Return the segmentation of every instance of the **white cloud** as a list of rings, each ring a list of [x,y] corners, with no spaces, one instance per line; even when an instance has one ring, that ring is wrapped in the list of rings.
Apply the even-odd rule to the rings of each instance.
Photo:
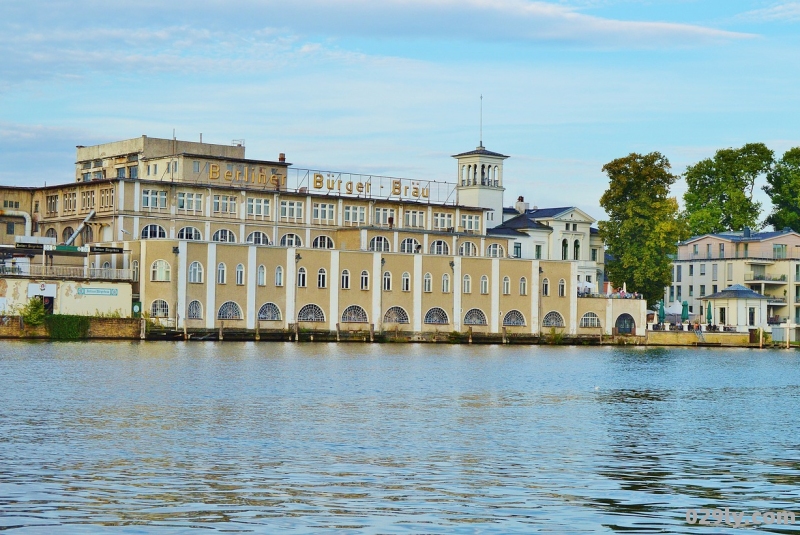
[[[790,2],[784,2],[765,8],[749,11],[742,14],[739,18],[747,20],[766,22],[780,21],[787,22],[796,22],[800,21],[800,2],[792,1]]]

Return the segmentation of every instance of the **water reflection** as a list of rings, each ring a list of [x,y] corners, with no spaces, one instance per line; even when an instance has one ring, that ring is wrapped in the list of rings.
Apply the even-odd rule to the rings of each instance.
[[[686,525],[683,518],[686,508],[723,507],[739,510],[797,509],[800,455],[791,422],[798,408],[799,374],[794,354],[779,352],[558,348],[265,344],[3,344],[0,359],[0,530],[47,534],[58,524],[78,533],[101,533],[113,526],[129,526],[142,532],[181,533],[199,529],[240,532],[523,533],[542,531],[564,533],[623,531],[645,533],[706,533],[709,528]]]

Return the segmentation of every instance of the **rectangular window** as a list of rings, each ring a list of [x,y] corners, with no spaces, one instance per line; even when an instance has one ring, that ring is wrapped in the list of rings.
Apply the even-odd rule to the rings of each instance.
[[[594,249],[591,249],[591,259],[593,262],[597,262],[598,251],[596,248],[592,248]]]
[[[682,267],[681,265],[677,265],[676,268],[676,282],[682,282]]]
[[[424,211],[406,210],[404,213],[404,223],[405,227],[420,228],[424,228]]]
[[[148,189],[146,190],[142,190],[142,208],[146,208],[151,210],[158,209],[164,209],[167,207],[166,198],[166,191],[158,190],[152,190]]]
[[[704,297],[705,295],[705,285],[700,285],[699,294],[700,297]]]
[[[263,219],[269,217],[270,213],[270,203],[269,199],[259,198],[247,198],[247,215],[250,217]]]
[[[280,215],[281,219],[300,220],[303,216],[303,201],[289,201],[281,200]]]
[[[541,259],[542,257],[542,246],[540,245],[535,245],[535,259]]]
[[[177,209],[186,212],[202,212],[202,194],[197,193],[179,192],[177,195]]]
[[[213,195],[213,212],[221,214],[237,214],[237,200],[236,196],[218,195]]]
[[[312,217],[316,223],[325,224],[333,224],[334,220],[334,205],[325,203],[314,203],[313,208]]]
[[[39,201],[35,201],[34,204],[34,213],[39,213]]]
[[[712,244],[708,243],[706,249],[706,258],[711,259],[712,257]]]
[[[177,172],[178,170],[178,162],[176,161],[175,160],[172,164],[172,170],[173,172]]]
[[[567,223],[565,225],[565,230],[568,231],[570,230],[570,225],[571,224]]]
[[[679,303],[680,302],[682,301],[682,288],[679,284],[676,288],[676,299]]]
[[[699,251],[698,250],[698,244],[694,244],[693,247],[693,254],[694,256],[698,255]]]
[[[712,264],[712,281],[717,281],[718,279],[718,264]]]
[[[717,293],[718,289],[718,286],[716,285],[712,285],[712,293]]]
[[[395,209],[385,208],[375,208],[374,216],[374,220],[373,224],[379,226],[389,226],[389,219],[391,218],[392,222],[394,222],[395,213]]]
[[[89,210],[95,207],[95,191],[83,191],[81,194],[81,210]]]
[[[688,267],[689,271],[688,274],[691,278],[693,276],[694,272],[694,266],[690,264]]]
[[[700,264],[700,274],[701,276],[705,276],[706,274],[705,264]]]
[[[693,292],[693,285],[689,285],[688,288],[688,293],[689,297],[693,297],[694,293]]]
[[[727,280],[732,282],[733,278],[733,263],[728,263],[727,266]]]
[[[86,172],[88,173],[83,173],[81,176],[83,182],[89,182],[91,179],[91,173],[90,173]]]
[[[344,225],[361,225],[365,224],[366,220],[366,207],[362,206],[356,206],[346,205],[344,208]]]
[[[453,227],[452,219],[453,215],[449,213],[433,213],[433,228],[438,230],[447,229]]]
[[[783,244],[773,244],[773,259],[783,259],[787,258],[787,245]]]
[[[138,177],[138,166],[132,166],[128,168],[129,170],[129,178],[133,179],[137,179]]]
[[[461,215],[461,226],[463,231],[471,233],[480,231],[480,216],[468,215]]]
[[[114,198],[113,192],[114,192],[113,188],[100,189],[100,209],[108,209],[113,207],[113,196]]]
[[[126,176],[126,168],[124,167],[120,167],[122,168],[117,168],[117,178],[125,178]]]
[[[669,289],[669,302],[673,302],[674,300],[675,287],[674,286],[670,286]]]
[[[49,214],[56,214],[58,211],[58,202],[59,198],[58,195],[50,195],[46,197],[46,209]],[[66,193],[65,196],[66,198]]]
[[[15,225],[13,222],[10,222],[6,223],[6,234],[10,235],[14,235],[15,233]]]
[[[195,173],[199,173],[200,171],[200,162],[198,161],[193,161],[193,172]]]
[[[725,256],[725,247],[724,243],[720,243],[719,246],[719,258],[724,258]]]
[[[514,242],[514,257],[517,258],[521,258],[522,254],[522,244],[518,242]]]
[[[77,208],[77,193],[65,193],[63,196],[64,205],[63,207],[64,211],[75,211]]]

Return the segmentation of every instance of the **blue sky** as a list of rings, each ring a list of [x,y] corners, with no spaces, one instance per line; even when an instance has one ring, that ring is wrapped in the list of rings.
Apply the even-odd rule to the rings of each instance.
[[[599,199],[607,185],[602,164],[633,152],[660,151],[671,160],[675,173],[722,148],[763,141],[779,155],[800,141],[800,1],[724,0],[311,0],[307,1],[139,0],[4,0],[0,5],[0,183],[19,185],[65,182],[73,177],[74,147],[145,135],[185,139],[224,143],[245,138],[248,158],[274,159],[282,151],[295,166],[426,179],[455,180],[456,166],[450,155],[475,148],[479,140],[479,96],[483,93],[483,142],[487,148],[510,155],[505,172],[506,204],[521,195],[537,206],[575,205],[602,219]],[[673,190],[679,197],[685,188],[681,181]]]

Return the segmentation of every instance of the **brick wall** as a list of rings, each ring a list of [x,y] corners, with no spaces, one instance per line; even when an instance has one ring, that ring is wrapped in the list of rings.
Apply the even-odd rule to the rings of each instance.
[[[90,324],[88,334],[88,339],[139,339],[140,333],[141,320],[132,318],[90,318]],[[45,326],[26,326],[20,330],[20,318],[16,316],[0,316],[0,338],[50,338]]]

